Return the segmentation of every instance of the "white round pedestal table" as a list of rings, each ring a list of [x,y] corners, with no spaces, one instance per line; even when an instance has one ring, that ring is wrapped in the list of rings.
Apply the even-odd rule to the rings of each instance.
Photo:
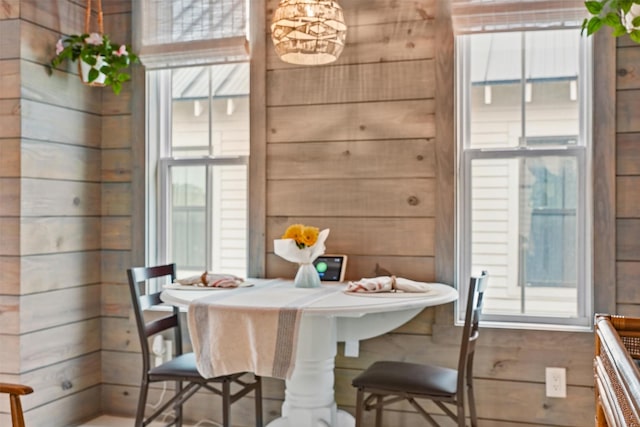
[[[426,307],[448,303],[457,300],[457,291],[450,286],[434,283],[431,291],[423,294],[379,294],[355,295],[342,292],[334,292],[304,308],[300,323],[295,366],[291,378],[285,381],[285,394],[281,416],[270,422],[267,427],[352,427],[356,424],[353,416],[347,412],[337,409],[334,394],[334,365],[338,342],[355,342],[384,334],[395,329],[410,320]],[[203,296],[204,291],[187,291],[170,289],[163,291],[162,300],[173,305],[186,307],[191,300]],[[274,283],[282,284],[283,280],[263,279],[247,279],[259,286],[268,286]],[[345,288],[345,284],[326,284],[322,286],[338,286]],[[252,301],[251,306],[255,307],[256,303]],[[252,293],[246,293],[248,299]]]

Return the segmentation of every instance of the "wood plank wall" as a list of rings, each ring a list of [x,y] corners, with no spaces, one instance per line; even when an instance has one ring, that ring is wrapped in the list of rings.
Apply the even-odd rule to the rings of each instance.
[[[617,310],[621,315],[640,316],[640,247],[638,236],[640,236],[640,197],[638,191],[640,183],[640,116],[638,112],[640,107],[640,47],[625,37],[619,40],[617,45],[616,114],[616,231],[617,239],[616,255],[617,297]]]
[[[123,182],[130,158],[113,149],[122,143],[129,97],[126,92],[116,102],[106,89],[85,87],[76,75],[76,64],[64,64],[49,77],[46,66],[52,57],[55,43],[60,34],[83,32],[85,10],[82,2],[67,0],[52,2],[23,0],[3,2],[0,15],[0,157],[2,180],[0,187],[0,259],[3,267],[0,273],[0,381],[22,382],[32,386],[35,392],[22,400],[29,426],[71,426],[101,412],[102,321],[101,310],[103,248],[119,249],[130,240],[126,223],[117,216],[127,205],[109,184]],[[0,409],[0,425],[6,425],[8,405],[3,399]],[[102,138],[107,126],[113,126],[110,135],[117,139]],[[110,142],[103,157],[103,140]],[[109,119],[119,114],[119,123]],[[116,21],[128,25],[127,21],[117,17]],[[117,203],[103,205],[103,199]]]
[[[306,68],[286,65],[267,52],[267,276],[292,276],[296,268],[272,254],[272,241],[293,221],[331,228],[326,251],[350,254],[347,278],[354,279],[376,275],[376,266],[400,275],[421,280],[432,280],[436,277],[435,260],[440,256],[438,277],[451,278],[453,237],[451,227],[453,195],[435,191],[452,192],[454,162],[452,101],[438,91],[439,85],[452,86],[453,60],[436,54],[436,50],[453,55],[452,38],[435,32],[451,30],[435,20],[435,16],[446,20],[435,1],[342,1],[349,30],[345,52],[334,65]],[[593,417],[591,379],[592,338],[590,334],[580,333],[495,330],[484,330],[478,351],[476,396],[482,425],[588,425]],[[361,343],[359,359],[339,357],[336,366],[337,404],[352,412],[356,395],[349,381],[371,362],[387,358],[438,363],[453,367],[457,359],[458,331],[451,325],[452,305],[445,310],[426,310],[420,317],[391,334]],[[568,367],[568,399],[551,399],[544,397],[544,369],[547,365]],[[385,426],[420,426],[425,422],[404,404],[385,418]],[[270,0],[267,15],[277,3]],[[436,120],[436,111],[448,124]],[[435,205],[437,199],[450,206]],[[450,241],[437,241],[436,236]]]
[[[139,111],[143,86],[127,85],[119,98],[107,90],[82,86],[71,65],[47,77],[43,67],[59,34],[82,30],[82,1],[8,0],[0,10],[0,325],[0,379],[30,383],[37,392],[23,399],[29,426],[64,427],[98,413],[133,415],[137,399],[140,361],[134,324],[130,318],[125,269],[140,262],[143,251],[139,228],[142,164]],[[436,33],[437,0],[342,0],[349,29],[346,49],[336,63],[321,67],[295,67],[277,60],[267,33],[266,145],[266,275],[292,277],[296,268],[273,254],[272,243],[292,221],[331,228],[327,251],[350,254],[348,278],[358,278],[386,271],[421,280],[435,280],[438,248],[451,248],[439,241],[443,211],[435,205],[443,186],[439,179],[451,180],[453,164],[445,165],[453,149],[439,140],[438,105],[437,75],[446,75],[447,60],[438,62],[436,40],[450,40]],[[476,393],[482,426],[583,426],[592,424],[592,335],[587,333],[484,329],[477,355]],[[635,285],[640,277],[640,247],[635,238],[640,227],[640,210],[634,190],[640,182],[640,149],[636,140],[640,127],[635,115],[639,83],[636,70],[640,49],[622,41],[618,45],[617,112],[617,300],[620,313],[639,315],[640,294]],[[437,362],[451,367],[457,357],[459,330],[451,325],[452,305],[442,310],[427,310],[412,322],[388,335],[361,343],[359,358],[337,357],[336,396],[339,406],[353,412],[355,393],[349,381],[369,363],[384,358]],[[107,32],[131,33],[130,0],[103,0]],[[568,398],[544,398],[544,370],[546,366],[567,366]],[[265,414],[268,421],[278,414],[283,396],[282,380],[265,381]],[[385,426],[419,427],[424,422],[407,406],[400,405],[386,417]],[[198,395],[187,409],[191,419],[214,418],[210,395]],[[233,409],[237,425],[253,425],[251,402]],[[269,21],[278,1],[268,0],[265,15]],[[6,407],[0,403],[0,424],[6,421]],[[154,403],[163,390],[155,388],[149,400]],[[453,260],[439,259],[440,270]]]

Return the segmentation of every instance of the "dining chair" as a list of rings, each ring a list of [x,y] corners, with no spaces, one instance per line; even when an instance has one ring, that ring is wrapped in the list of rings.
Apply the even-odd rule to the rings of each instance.
[[[464,398],[466,388],[468,399],[468,407],[472,427],[477,427],[477,417],[473,389],[473,362],[476,341],[479,335],[479,319],[481,312],[484,292],[487,286],[488,274],[484,270],[479,277],[471,277],[466,306],[465,319],[457,369],[453,369],[429,364],[422,364],[397,361],[379,361],[374,363],[359,375],[353,379],[352,385],[357,388],[356,409],[356,427],[363,427],[363,412],[375,409],[375,427],[381,427],[383,407],[406,399],[433,427],[439,425],[436,421],[415,399],[425,399],[433,401],[444,413],[455,421],[459,427],[466,426]],[[448,405],[455,405],[455,412]],[[366,393],[370,394],[365,398]]]
[[[230,427],[230,414],[231,404],[253,391],[255,400],[255,427],[262,427],[262,404],[261,377],[253,375],[253,380],[244,380],[246,372],[204,379],[198,372],[194,353],[183,353],[180,316],[178,307],[172,307],[169,314],[147,321],[144,316],[144,311],[154,306],[162,304],[159,291],[146,293],[147,280],[154,279],[174,281],[176,277],[176,264],[131,268],[127,270],[129,284],[141,348],[143,365],[141,385],[136,416],[135,427],[146,426],[172,406],[175,411],[175,420],[167,425],[182,426],[182,405],[202,387],[222,397],[222,427]],[[149,339],[157,334],[173,330],[173,341],[175,345],[175,357],[168,361],[152,367]],[[176,381],[175,395],[145,418],[145,413],[148,389],[151,382]],[[156,280],[156,286],[161,286]],[[233,384],[235,392],[231,389]]]
[[[0,393],[5,394],[9,394],[11,415],[12,423],[12,427],[25,427],[24,416],[21,404],[20,396],[32,393],[33,389],[28,386],[20,384],[4,383],[0,383]]]

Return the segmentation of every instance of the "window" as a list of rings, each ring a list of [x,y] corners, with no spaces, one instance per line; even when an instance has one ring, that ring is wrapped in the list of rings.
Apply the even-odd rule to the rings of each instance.
[[[244,277],[247,271],[247,170],[249,150],[249,63],[230,64],[179,68],[148,72],[149,87],[156,87],[158,99],[171,99],[168,103],[157,103],[167,107],[157,111],[159,122],[165,124],[156,155],[158,191],[157,244],[159,262],[176,262],[180,275],[199,273],[206,270],[229,273]]]
[[[489,288],[485,296],[483,320],[496,322],[573,327],[589,327],[592,318],[590,249],[589,168],[589,98],[587,88],[590,82],[589,42],[575,28],[497,33],[477,33],[457,36],[458,128],[458,277],[463,278],[486,269],[490,275]]]
[[[205,270],[235,274],[244,278],[248,273],[248,227],[247,222],[249,149],[250,145],[249,108],[250,65],[246,47],[248,24],[248,2],[241,0],[219,2],[214,0],[178,1],[142,0],[136,3],[137,20],[141,26],[136,36],[140,45],[141,59],[146,68],[147,159],[147,263],[151,265],[176,262],[179,276],[200,274]]]

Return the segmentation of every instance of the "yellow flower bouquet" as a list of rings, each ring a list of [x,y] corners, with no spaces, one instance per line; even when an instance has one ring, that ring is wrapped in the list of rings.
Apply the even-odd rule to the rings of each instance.
[[[281,239],[274,240],[274,252],[279,256],[291,262],[299,263],[299,268],[294,281],[295,287],[320,287],[320,281],[318,273],[313,265],[313,261],[319,256],[324,254],[325,248],[324,242],[328,236],[330,229],[325,229],[321,231],[316,227],[308,226],[301,224],[293,224],[288,227]]]

